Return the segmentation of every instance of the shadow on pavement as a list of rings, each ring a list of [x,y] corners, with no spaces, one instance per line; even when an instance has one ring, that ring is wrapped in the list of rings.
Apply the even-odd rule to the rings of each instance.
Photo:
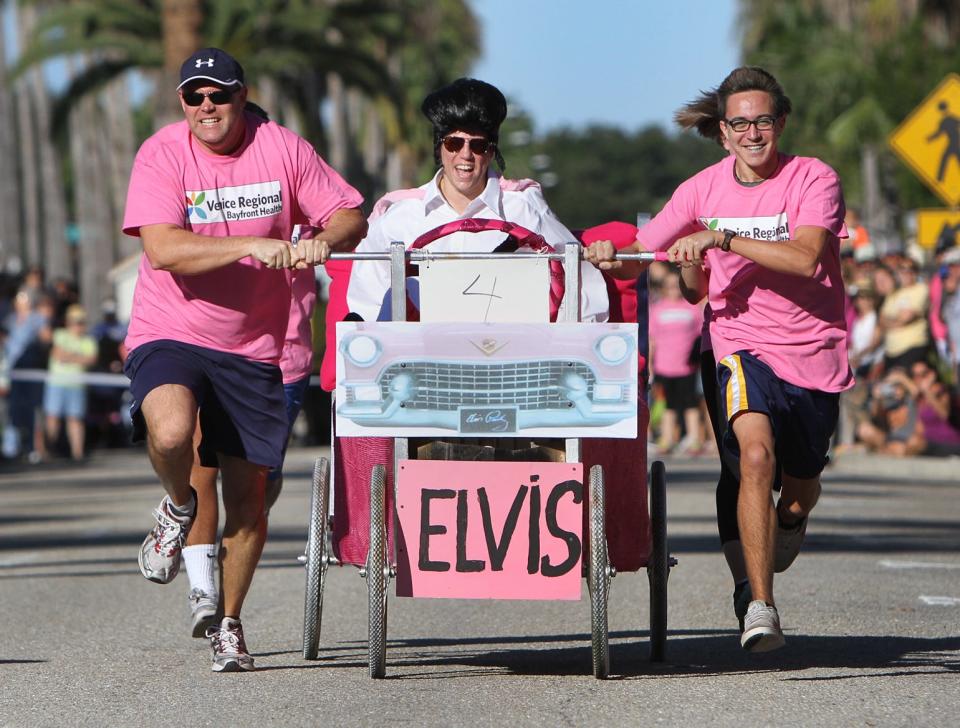
[[[648,633],[641,631],[622,631],[610,633],[612,679],[674,678],[780,672],[785,680],[832,680],[865,677],[863,673],[847,675],[813,676],[790,674],[812,669],[885,670],[868,676],[960,673],[960,638],[920,638],[865,635],[855,636],[787,636],[787,647],[773,653],[749,654],[740,649],[737,632],[730,630],[685,630],[670,634],[667,649],[668,661],[661,664],[648,662]],[[427,679],[514,675],[589,675],[591,671],[590,636],[585,633],[568,635],[397,639],[388,640],[386,677],[394,679]],[[323,668],[367,668],[366,643],[359,640],[321,646],[318,661],[266,666],[264,670]],[[538,648],[532,645],[578,642],[582,645]],[[263,653],[259,656],[300,655],[293,653]],[[439,667],[444,670],[423,669]]]

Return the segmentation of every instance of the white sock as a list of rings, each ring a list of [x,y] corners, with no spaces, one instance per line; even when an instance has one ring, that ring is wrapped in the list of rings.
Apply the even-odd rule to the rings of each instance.
[[[182,521],[191,520],[195,517],[196,505],[196,500],[191,489],[191,496],[189,501],[181,506],[175,505],[172,500],[167,495],[167,510],[169,514],[178,520]]]
[[[183,561],[186,568],[191,587],[199,589],[212,596],[216,597],[218,591],[215,579],[215,569],[217,561],[217,549],[216,544],[200,544],[184,547],[181,552]]]

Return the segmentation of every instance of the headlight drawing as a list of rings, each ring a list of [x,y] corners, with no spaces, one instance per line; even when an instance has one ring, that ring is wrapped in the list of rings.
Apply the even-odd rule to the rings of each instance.
[[[371,366],[379,357],[381,352],[379,342],[370,336],[361,335],[350,338],[343,345],[344,355],[354,364],[361,367]]]
[[[617,334],[609,334],[600,338],[595,345],[595,350],[599,356],[606,364],[615,365],[624,361],[630,353],[631,349],[631,342],[627,337]]]

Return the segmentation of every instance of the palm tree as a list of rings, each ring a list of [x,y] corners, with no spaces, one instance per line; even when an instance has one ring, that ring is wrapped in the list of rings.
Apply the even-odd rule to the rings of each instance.
[[[222,47],[238,57],[249,71],[247,82],[255,87],[260,78],[273,78],[282,98],[302,102],[315,98],[316,72],[336,71],[348,85],[372,94],[383,93],[388,77],[382,65],[361,48],[358,37],[383,30],[376,16],[385,7],[384,0],[218,0],[202,3],[198,0],[93,0],[82,3],[62,3],[45,15],[17,65],[17,71],[51,59],[79,53],[92,54],[96,60],[75,77],[63,96],[64,108],[129,70],[137,69],[155,77],[161,70],[168,80],[157,80],[159,92],[154,100],[155,117],[164,117],[163,106],[176,98],[172,92],[181,62],[202,43]],[[297,104],[306,118],[319,116],[319,107]],[[66,109],[61,108],[57,118],[62,124]]]
[[[66,237],[67,220],[65,194],[62,174],[59,168],[59,155],[50,128],[51,99],[46,82],[39,68],[32,68],[17,81],[18,128],[20,143],[20,175],[24,209],[24,250],[26,262],[30,265],[43,264],[50,279],[72,277],[72,261]],[[37,8],[31,5],[18,8],[16,20],[19,39],[29,37],[36,23]]]
[[[253,70],[249,80],[256,82],[258,77],[275,79],[278,89],[298,89],[293,93],[280,93],[281,100],[311,97],[316,84],[301,84],[305,69],[315,68],[320,60],[328,64],[350,62],[342,77],[371,89],[386,75],[373,60],[357,52],[330,31],[338,20],[359,29],[360,11],[378,5],[371,0],[346,0],[334,3],[227,0],[209,3],[183,0],[96,0],[83,3],[66,2],[50,9],[38,23],[15,71],[22,76],[39,73],[40,64],[56,56],[82,60],[53,114],[55,130],[69,130],[74,187],[74,209],[80,235],[79,275],[84,303],[94,307],[106,293],[105,271],[132,246],[118,232],[133,155],[133,135],[129,105],[121,88],[131,69],[140,69],[157,78],[157,88],[170,90],[156,94],[153,103],[155,124],[178,118],[175,89],[180,63],[201,44],[200,30],[205,31],[208,43],[229,48]],[[319,102],[302,118],[319,120]],[[319,123],[306,123],[307,128],[320,129]],[[314,12],[322,4],[325,13]],[[313,71],[306,77],[319,78]],[[33,190],[37,182],[28,180]]]
[[[21,245],[21,220],[19,190],[17,168],[17,142],[15,130],[14,101],[8,79],[6,57],[6,32],[0,32],[0,158],[11,161],[10,168],[0,181],[0,218],[5,222],[0,228],[0,270],[4,269],[12,257],[19,257]]]

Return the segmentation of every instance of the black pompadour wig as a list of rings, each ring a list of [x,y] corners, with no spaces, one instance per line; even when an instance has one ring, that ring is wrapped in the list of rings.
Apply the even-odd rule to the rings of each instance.
[[[457,130],[485,135],[495,146],[495,158],[501,171],[506,167],[499,148],[499,128],[507,114],[507,103],[502,93],[491,84],[471,78],[460,78],[450,84],[431,93],[424,100],[421,110],[433,126],[435,162],[440,165],[440,145],[444,137]]]

